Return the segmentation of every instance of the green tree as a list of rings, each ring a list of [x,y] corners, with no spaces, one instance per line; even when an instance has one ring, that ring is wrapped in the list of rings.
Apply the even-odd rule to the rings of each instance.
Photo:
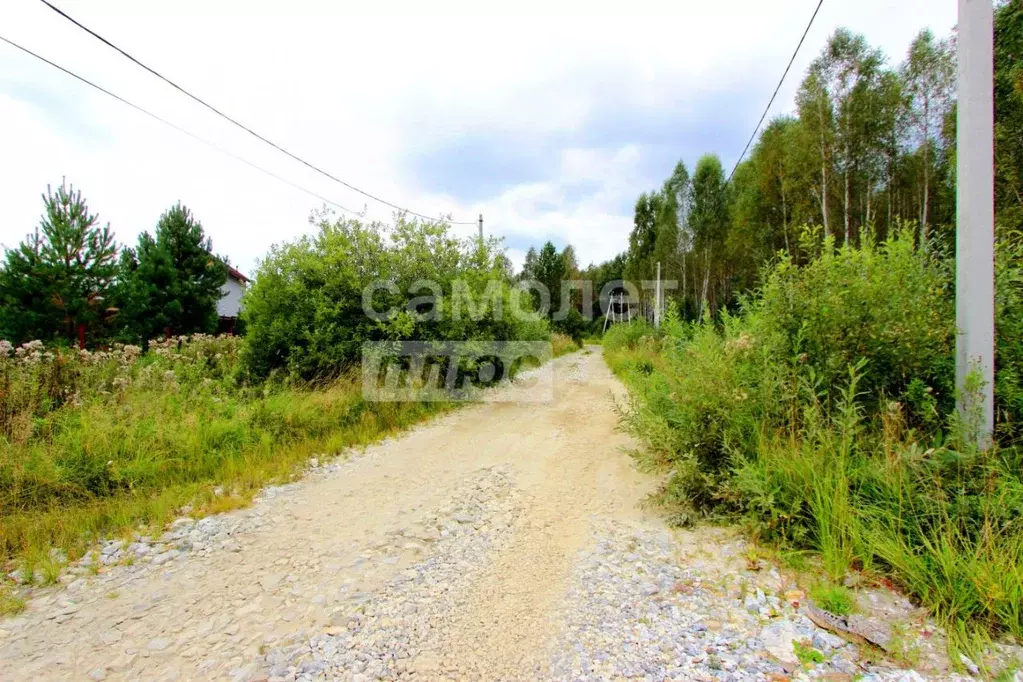
[[[636,281],[650,279],[652,270],[652,259],[656,243],[658,218],[661,211],[664,199],[658,192],[641,194],[636,203],[634,211],[634,225],[629,237],[629,264],[626,271],[626,278]]]
[[[662,187],[660,209],[656,218],[656,233],[652,258],[653,264],[660,263],[662,279],[681,280],[681,290],[677,295],[683,302],[687,288],[687,255],[692,246],[692,237],[688,222],[691,199],[691,180],[684,162],[680,160]]]
[[[528,280],[535,279],[534,275],[537,258],[537,252],[534,246],[530,246],[525,256],[522,270],[519,276],[519,280]]]
[[[254,377],[264,377],[277,370],[304,379],[332,378],[358,362],[366,341],[499,340],[549,340],[549,323],[522,318],[511,311],[522,300],[505,277],[505,266],[497,238],[457,240],[445,223],[399,220],[394,226],[343,219],[327,210],[316,219],[319,232],[290,243],[275,245],[261,262],[244,299],[243,318],[246,324],[245,366]]]
[[[539,251],[533,273],[534,279],[543,284],[549,290],[551,303],[547,316],[551,316],[558,310],[562,282],[566,276],[565,260],[551,241],[547,241]]]
[[[862,35],[855,34],[840,27],[831,37],[823,52],[812,64],[811,71],[817,75],[830,101],[831,109],[834,113],[835,131],[834,159],[837,173],[842,177],[843,219],[844,242],[849,243],[852,234],[853,186],[866,164],[865,160],[872,141],[869,131],[872,94],[877,85],[884,59],[880,51],[869,46]]]
[[[168,210],[159,218],[154,237],[147,232],[140,235],[136,251],[126,254],[121,263],[124,283],[124,326],[131,336],[147,340],[169,332],[173,334],[211,333],[216,331],[218,321],[217,306],[227,275],[225,260],[212,254],[212,242],[205,234],[201,223],[195,219],[189,210],[179,203]]]
[[[573,246],[569,244],[565,246],[561,254],[564,265],[563,281],[572,282],[580,280],[580,272],[577,258]],[[582,292],[576,288],[570,289],[569,304],[572,310],[581,311],[582,299]]]
[[[799,118],[807,137],[812,143],[817,176],[812,184],[814,188],[822,225],[826,234],[831,234],[831,228],[829,208],[835,132],[833,106],[820,68],[812,66],[802,84],[797,95],[797,103]]]
[[[695,250],[703,256],[703,278],[699,300],[701,308],[710,304],[712,313],[717,305],[717,297],[711,285],[713,275],[716,283],[724,284],[725,264],[715,259],[722,254],[729,225],[728,206],[728,190],[721,161],[716,155],[704,155],[697,163],[693,177],[692,206],[689,221],[693,229]]]
[[[38,338],[44,340],[63,338],[72,342],[81,332],[88,335],[105,334],[105,322],[112,312],[110,297],[117,269],[117,246],[108,225],[99,228],[97,215],[90,212],[80,192],[63,181],[54,193],[49,186],[43,197],[45,210],[39,226],[18,248],[7,251],[0,275],[0,335],[16,343]]]
[[[902,70],[909,106],[908,111],[919,145],[923,152],[922,165],[923,181],[920,217],[920,243],[926,245],[928,234],[928,213],[930,198],[932,165],[931,150],[953,96],[955,84],[955,62],[950,41],[936,41],[930,29],[924,29],[919,33],[910,46],[907,59]]]

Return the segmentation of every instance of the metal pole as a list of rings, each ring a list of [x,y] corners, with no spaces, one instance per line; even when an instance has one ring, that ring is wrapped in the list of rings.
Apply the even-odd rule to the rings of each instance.
[[[482,242],[483,239],[483,217],[482,213],[479,214],[478,223],[479,237]]]
[[[993,14],[991,0],[959,0],[957,152],[956,313],[958,332],[956,350],[956,381],[960,394],[959,406],[964,416],[979,410],[981,417],[979,439],[980,448],[989,446],[993,425],[994,306],[993,107]],[[967,375],[975,370],[984,384],[980,392],[969,395],[963,391]]]
[[[655,301],[654,320],[655,328],[659,328],[661,316],[661,265],[659,261],[657,264],[657,271],[656,294]]]

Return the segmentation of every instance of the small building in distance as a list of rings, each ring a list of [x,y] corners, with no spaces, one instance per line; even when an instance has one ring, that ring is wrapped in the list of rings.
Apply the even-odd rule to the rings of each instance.
[[[218,333],[233,334],[239,331],[238,327],[241,309],[241,298],[245,291],[246,286],[250,280],[238,270],[228,265],[228,277],[221,289],[222,296],[217,304],[219,319]]]

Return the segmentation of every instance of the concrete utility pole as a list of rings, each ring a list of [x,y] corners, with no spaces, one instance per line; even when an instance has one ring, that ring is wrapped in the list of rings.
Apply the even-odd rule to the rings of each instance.
[[[483,239],[483,218],[482,213],[479,214],[478,223],[479,237],[482,242]]]
[[[957,388],[962,392],[967,375],[972,371],[978,371],[984,384],[981,395],[968,396],[961,392],[960,409],[964,414],[979,407],[982,417],[979,444],[984,449],[990,444],[994,423],[993,397],[994,341],[994,214],[993,113],[993,13],[991,0],[959,0],[957,154],[956,319],[957,324],[956,369]]]

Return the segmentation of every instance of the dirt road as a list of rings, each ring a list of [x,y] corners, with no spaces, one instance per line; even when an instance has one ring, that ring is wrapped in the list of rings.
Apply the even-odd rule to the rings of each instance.
[[[902,671],[859,667],[857,647],[819,630],[790,604],[792,588],[774,569],[751,570],[742,538],[720,528],[673,534],[639,507],[654,481],[636,472],[624,449],[634,445],[617,427],[614,403],[625,396],[596,348],[553,360],[554,394],[550,402],[493,402],[464,408],[347,458],[315,466],[297,483],[267,489],[251,508],[199,520],[180,518],[161,538],[103,544],[100,574],[75,578],[64,588],[38,592],[21,616],[0,621],[0,680],[222,680],[249,681],[417,679],[421,680],[767,680],[800,667],[794,641],[821,653],[815,672],[836,679],[902,679]]]
[[[239,519],[225,546],[198,553],[167,545],[150,552],[170,559],[114,568],[69,590],[34,600],[23,617],[1,624],[0,669],[21,679],[94,678],[194,679],[217,678],[255,679],[276,671],[263,660],[270,649],[349,626],[352,614],[363,616],[367,604],[395,598],[394,579],[420,570],[427,580],[450,573],[451,581],[436,581],[427,619],[415,633],[406,633],[406,668],[430,674],[452,666],[487,677],[516,676],[542,668],[558,605],[578,551],[598,518],[641,523],[637,504],[649,487],[621,450],[628,438],[617,432],[611,397],[612,380],[598,353],[577,354],[555,361],[555,400],[550,403],[487,403],[452,413],[261,500],[254,508],[231,514]],[[189,532],[192,524],[182,519],[177,527]]]

